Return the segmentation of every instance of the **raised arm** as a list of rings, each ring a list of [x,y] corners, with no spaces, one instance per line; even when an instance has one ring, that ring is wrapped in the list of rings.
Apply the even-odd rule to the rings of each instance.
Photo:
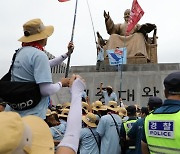
[[[73,75],[71,78],[70,83],[70,87],[72,84],[71,91],[72,95],[71,102],[70,110],[68,115],[66,132],[65,133],[64,137],[60,144],[58,145],[58,149],[56,153],[57,154],[73,154],[77,153],[79,142],[80,133],[81,129],[82,121],[82,110],[81,95],[85,88],[85,83],[83,79],[78,75]]]

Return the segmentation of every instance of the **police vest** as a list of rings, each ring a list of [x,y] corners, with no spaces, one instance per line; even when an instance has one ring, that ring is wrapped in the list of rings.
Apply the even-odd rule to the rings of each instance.
[[[126,134],[127,134],[130,129],[131,129],[133,125],[137,120],[137,119],[133,120],[129,120],[123,123],[124,125],[125,130]]]
[[[150,152],[151,153],[179,154],[180,152],[180,110],[179,112],[166,114],[153,114],[153,113],[146,117],[145,122],[145,131],[147,142]]]

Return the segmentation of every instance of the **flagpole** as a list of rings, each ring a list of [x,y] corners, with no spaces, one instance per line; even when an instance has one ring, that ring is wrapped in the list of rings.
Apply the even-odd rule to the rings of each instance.
[[[94,25],[93,22],[91,13],[89,5],[88,0],[86,0],[88,7],[89,12],[91,20],[92,28],[93,26],[93,31],[94,35],[95,43],[97,42],[96,38]]]
[[[86,0],[88,7],[89,12],[91,20],[91,25],[92,23],[94,37],[95,41],[95,46],[96,44],[97,45],[97,41],[96,37],[95,30],[92,17],[90,8],[88,0]],[[96,47],[97,51],[97,56],[98,54],[98,50],[97,46]]]
[[[74,31],[75,27],[76,19],[77,8],[78,0],[76,0],[75,8],[74,17],[72,31],[71,38],[71,42],[73,42],[74,35]],[[71,54],[69,54],[68,57],[67,66],[66,67],[65,78],[67,78],[68,77],[69,69],[70,62]],[[70,51],[69,53],[71,53]]]

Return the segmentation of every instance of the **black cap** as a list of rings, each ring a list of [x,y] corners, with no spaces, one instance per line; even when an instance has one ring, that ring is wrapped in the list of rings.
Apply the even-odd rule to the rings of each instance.
[[[169,74],[164,80],[164,84],[165,88],[168,92],[169,94],[180,95],[180,72],[176,72]]]
[[[162,104],[163,103],[162,99],[156,96],[151,96],[150,98],[149,96],[148,105],[155,104]]]
[[[149,96],[148,105],[150,110],[153,110],[162,106],[163,102],[162,99],[156,96],[151,96],[150,98]]]

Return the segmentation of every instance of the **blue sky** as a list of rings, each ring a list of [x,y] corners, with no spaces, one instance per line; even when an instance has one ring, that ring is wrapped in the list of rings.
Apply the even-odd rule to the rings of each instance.
[[[46,50],[56,56],[65,53],[67,50],[67,45],[71,38],[72,27],[74,14],[75,0],[71,0],[60,4],[57,0],[1,0],[0,11],[1,26],[0,31],[0,54],[1,52],[0,61],[0,77],[7,72],[15,49],[19,48],[22,45],[17,41],[23,34],[22,25],[27,21],[34,18],[41,18],[45,25],[53,25],[55,29],[54,34],[48,39],[48,43],[46,47]],[[180,13],[178,0],[166,1],[158,0],[138,0],[145,13],[141,20],[140,19],[139,24],[148,23],[153,23],[157,25],[158,47],[158,63],[180,63],[180,52],[179,39],[180,33],[179,29],[180,25]],[[94,34],[86,0],[78,0],[77,15],[74,36],[75,51],[71,57],[71,66],[88,65],[96,65],[96,47],[94,41]],[[103,12],[104,10],[109,11],[111,16],[115,23],[120,23],[124,22],[123,15],[124,10],[131,7],[133,0],[88,0],[94,25],[95,31],[99,31],[104,38],[108,39],[109,35],[107,34],[104,22]]]

